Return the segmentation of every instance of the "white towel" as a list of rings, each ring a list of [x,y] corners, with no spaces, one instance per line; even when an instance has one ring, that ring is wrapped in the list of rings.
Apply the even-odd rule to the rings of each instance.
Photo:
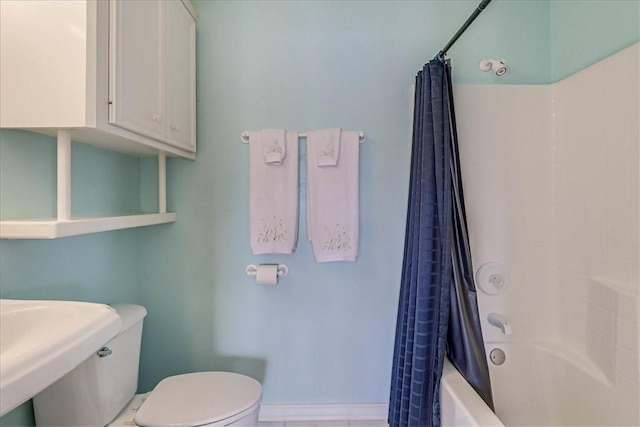
[[[333,129],[328,129],[308,132],[308,136],[311,135],[311,137],[314,141],[314,144],[316,151],[317,166],[336,166],[338,163],[340,148],[341,128],[335,128]]]
[[[260,131],[260,136],[264,159],[265,163],[272,164],[281,165],[286,155],[285,130],[281,129],[265,129]]]
[[[270,253],[289,254],[295,250],[297,242],[298,228],[298,133],[294,131],[287,131],[284,139],[286,150],[286,156],[279,165],[266,163],[263,148],[265,142],[273,142],[264,139],[262,130],[249,134],[250,146],[250,242],[253,255]]]
[[[337,166],[318,166],[318,145],[327,138],[318,137],[323,131],[307,132],[307,225],[308,237],[312,244],[313,252],[317,262],[344,261],[357,261],[359,230],[359,132],[341,131]],[[326,132],[332,132],[329,128]]]

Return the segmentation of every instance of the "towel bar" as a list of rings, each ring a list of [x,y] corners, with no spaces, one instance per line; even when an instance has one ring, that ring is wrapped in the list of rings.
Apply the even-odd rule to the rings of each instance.
[[[250,142],[249,141],[250,136],[249,131],[246,131],[242,132],[241,137],[242,142],[246,144]],[[366,140],[366,136],[364,132],[359,132],[359,142],[362,143]],[[299,133],[297,138],[306,138],[308,134],[304,133]]]

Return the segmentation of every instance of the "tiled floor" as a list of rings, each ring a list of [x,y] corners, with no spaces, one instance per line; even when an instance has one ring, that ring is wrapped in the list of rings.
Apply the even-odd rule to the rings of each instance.
[[[388,427],[386,420],[345,420],[343,421],[297,421],[275,422],[259,422],[258,427]]]

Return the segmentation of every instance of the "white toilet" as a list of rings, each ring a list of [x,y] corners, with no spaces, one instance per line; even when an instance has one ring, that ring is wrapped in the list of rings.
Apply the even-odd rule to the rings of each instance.
[[[200,372],[169,377],[161,381],[152,392],[135,396],[138,379],[138,371],[143,319],[147,313],[144,307],[136,305],[113,306],[121,318],[122,326],[120,334],[105,345],[106,349],[101,356],[96,354],[38,395],[33,400],[37,426],[136,426],[145,427],[256,426],[262,397],[262,388],[259,382],[247,376],[226,372]]]

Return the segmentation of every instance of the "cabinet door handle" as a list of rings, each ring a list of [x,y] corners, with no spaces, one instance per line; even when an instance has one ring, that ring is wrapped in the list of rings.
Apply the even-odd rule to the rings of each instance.
[[[153,115],[152,118],[153,121],[158,122],[160,121],[160,116],[158,115]]]
[[[171,124],[170,127],[173,130],[179,131],[180,130],[180,126],[179,125]]]

